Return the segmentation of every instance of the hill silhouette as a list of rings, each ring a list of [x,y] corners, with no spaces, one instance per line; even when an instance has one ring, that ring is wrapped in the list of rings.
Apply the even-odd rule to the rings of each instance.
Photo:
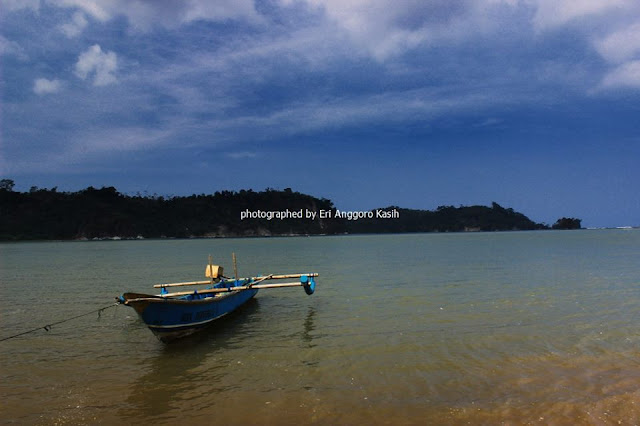
[[[289,188],[282,190],[268,189],[257,192],[252,190],[220,191],[210,194],[168,197],[153,195],[124,195],[113,187],[89,188],[75,192],[58,192],[57,188],[43,189],[32,187],[29,192],[15,192],[12,180],[5,179],[0,182],[0,240],[57,240],[123,238],[166,238],[307,235],[357,233],[451,232],[472,231],[499,231],[549,229],[546,225],[533,222],[523,214],[495,203],[490,206],[440,206],[435,211],[407,209],[394,206],[363,212],[344,212],[336,208],[330,200],[293,191]],[[580,228],[580,219],[562,218],[554,225],[554,229]]]

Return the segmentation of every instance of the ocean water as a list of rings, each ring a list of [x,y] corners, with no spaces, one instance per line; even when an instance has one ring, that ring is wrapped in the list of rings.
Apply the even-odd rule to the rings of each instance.
[[[277,238],[14,243],[0,244],[0,338],[76,316],[111,304],[114,297],[126,291],[152,292],[152,284],[203,279],[208,254],[231,271],[231,252],[237,253],[239,275],[320,272],[315,295],[307,296],[301,288],[261,290],[253,301],[201,333],[169,345],[160,343],[128,307],[118,306],[0,343],[0,422],[6,424],[298,424],[639,424],[640,416],[640,230],[588,230],[493,233],[426,234]]]

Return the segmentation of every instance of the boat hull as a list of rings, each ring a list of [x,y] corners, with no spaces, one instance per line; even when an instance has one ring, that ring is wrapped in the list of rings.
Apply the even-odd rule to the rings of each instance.
[[[194,295],[178,298],[171,298],[135,293],[126,293],[121,296],[125,304],[134,308],[147,327],[163,342],[167,343],[194,333],[208,326],[217,319],[226,315],[241,306],[257,294],[258,289],[246,289],[248,290],[233,291],[206,296]]]

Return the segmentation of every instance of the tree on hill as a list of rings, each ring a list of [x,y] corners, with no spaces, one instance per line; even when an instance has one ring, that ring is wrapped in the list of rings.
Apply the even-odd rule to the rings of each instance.
[[[13,189],[15,185],[14,181],[10,179],[4,179],[0,180],[0,191],[5,191],[9,192],[13,191]]]

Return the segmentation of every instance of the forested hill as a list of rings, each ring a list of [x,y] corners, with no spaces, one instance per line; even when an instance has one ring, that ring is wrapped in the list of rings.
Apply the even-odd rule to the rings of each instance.
[[[535,223],[522,214],[494,203],[491,207],[481,206],[460,207],[442,206],[435,211],[413,210],[393,207],[365,212],[347,212],[338,210],[330,200],[295,192],[290,189],[280,190],[269,189],[259,192],[249,190],[217,192],[213,194],[176,197],[125,195],[120,193],[113,187],[89,188],[76,192],[59,192],[55,189],[39,189],[34,187],[28,192],[13,192],[13,181],[4,179],[0,188],[0,240],[54,240],[120,238],[164,238],[217,237],[364,233],[486,231],[545,229],[545,225]],[[580,227],[580,220],[563,218],[563,227]]]
[[[0,190],[0,239],[8,240],[57,239],[87,239],[116,237],[127,238],[173,238],[304,234],[333,234],[345,231],[341,220],[318,220],[291,218],[282,220],[254,219],[241,220],[241,212],[248,210],[278,211],[286,209],[300,211],[324,209],[329,210],[333,208],[331,201],[287,190],[282,191],[270,190],[259,192],[244,190],[237,192],[223,191],[210,195],[193,195],[185,197],[131,196],[121,194],[114,187],[104,187],[100,189],[90,188],[77,192],[58,192],[54,190],[36,189],[26,193]]]

